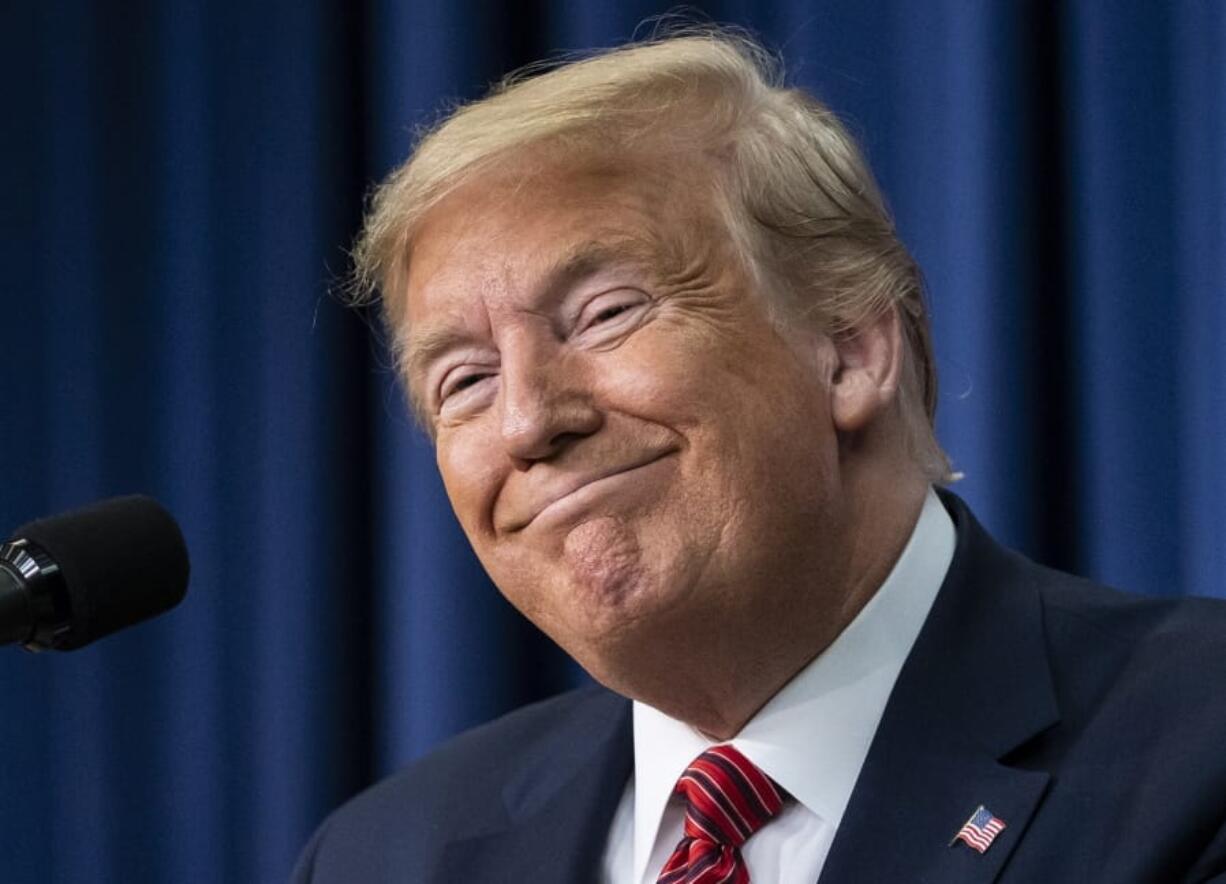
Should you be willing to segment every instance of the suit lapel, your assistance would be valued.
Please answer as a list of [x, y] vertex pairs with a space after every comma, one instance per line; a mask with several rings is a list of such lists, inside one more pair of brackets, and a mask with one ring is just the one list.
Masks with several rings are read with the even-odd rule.
[[633, 757], [630, 702], [609, 693], [595, 714], [565, 723], [545, 746], [523, 759], [500, 793], [504, 811], [500, 821], [473, 836], [453, 841], [445, 847], [437, 877], [439, 881], [521, 882], [530, 881], [545, 884], [571, 884], [592, 879], [600, 861], [611, 821], [632, 768]]
[[[1049, 774], [1009, 766], [1009, 753], [1057, 721], [1058, 715], [1045, 646], [1040, 598], [1023, 580], [1015, 560], [986, 535], [957, 497], [942, 495], [958, 528], [958, 544], [948, 576], [895, 686], [823, 870], [822, 882], [897, 880], [951, 884], [989, 884], [997, 878], [1047, 791]], [[983, 855], [952, 839], [980, 804], [1007, 825]]]

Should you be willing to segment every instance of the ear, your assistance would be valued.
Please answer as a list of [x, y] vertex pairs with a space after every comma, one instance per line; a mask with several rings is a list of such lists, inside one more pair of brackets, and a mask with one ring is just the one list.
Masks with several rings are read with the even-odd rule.
[[831, 415], [837, 431], [848, 433], [863, 429], [876, 417], [890, 407], [897, 395], [902, 359], [902, 334], [897, 310], [890, 308], [879, 316], [852, 331], [834, 336], [833, 341], [838, 361], [831, 383]]

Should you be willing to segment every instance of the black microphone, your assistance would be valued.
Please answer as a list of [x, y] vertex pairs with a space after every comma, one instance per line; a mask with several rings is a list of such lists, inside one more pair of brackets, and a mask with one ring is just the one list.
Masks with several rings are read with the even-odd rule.
[[164, 612], [179, 603], [186, 593], [189, 571], [187, 550], [179, 527], [172, 516], [149, 496], [134, 495], [109, 499], [67, 513], [31, 522], [14, 531], [12, 540], [0, 545], [0, 644], [20, 643], [30, 650], [73, 650], [111, 633]]

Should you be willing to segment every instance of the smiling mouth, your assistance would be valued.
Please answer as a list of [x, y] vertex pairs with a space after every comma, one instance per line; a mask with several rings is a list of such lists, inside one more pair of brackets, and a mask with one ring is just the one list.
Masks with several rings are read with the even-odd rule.
[[561, 507], [576, 496], [608, 481], [647, 467], [674, 453], [674, 450], [670, 449], [633, 464], [586, 479], [577, 485], [566, 489], [548, 501], [525, 522], [511, 527], [509, 531], [519, 531], [529, 527], [542, 517]]

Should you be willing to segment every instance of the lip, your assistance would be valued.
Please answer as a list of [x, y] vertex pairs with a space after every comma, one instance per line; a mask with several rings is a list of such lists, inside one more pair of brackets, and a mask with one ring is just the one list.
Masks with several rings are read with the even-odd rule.
[[552, 490], [526, 521], [516, 523], [508, 527], [508, 532], [520, 531], [529, 527], [542, 517], [558, 510], [566, 503], [580, 493], [606, 481], [649, 466], [674, 453], [673, 448], [662, 452], [654, 453], [648, 457], [613, 469], [609, 469], [574, 477], [569, 477]]

